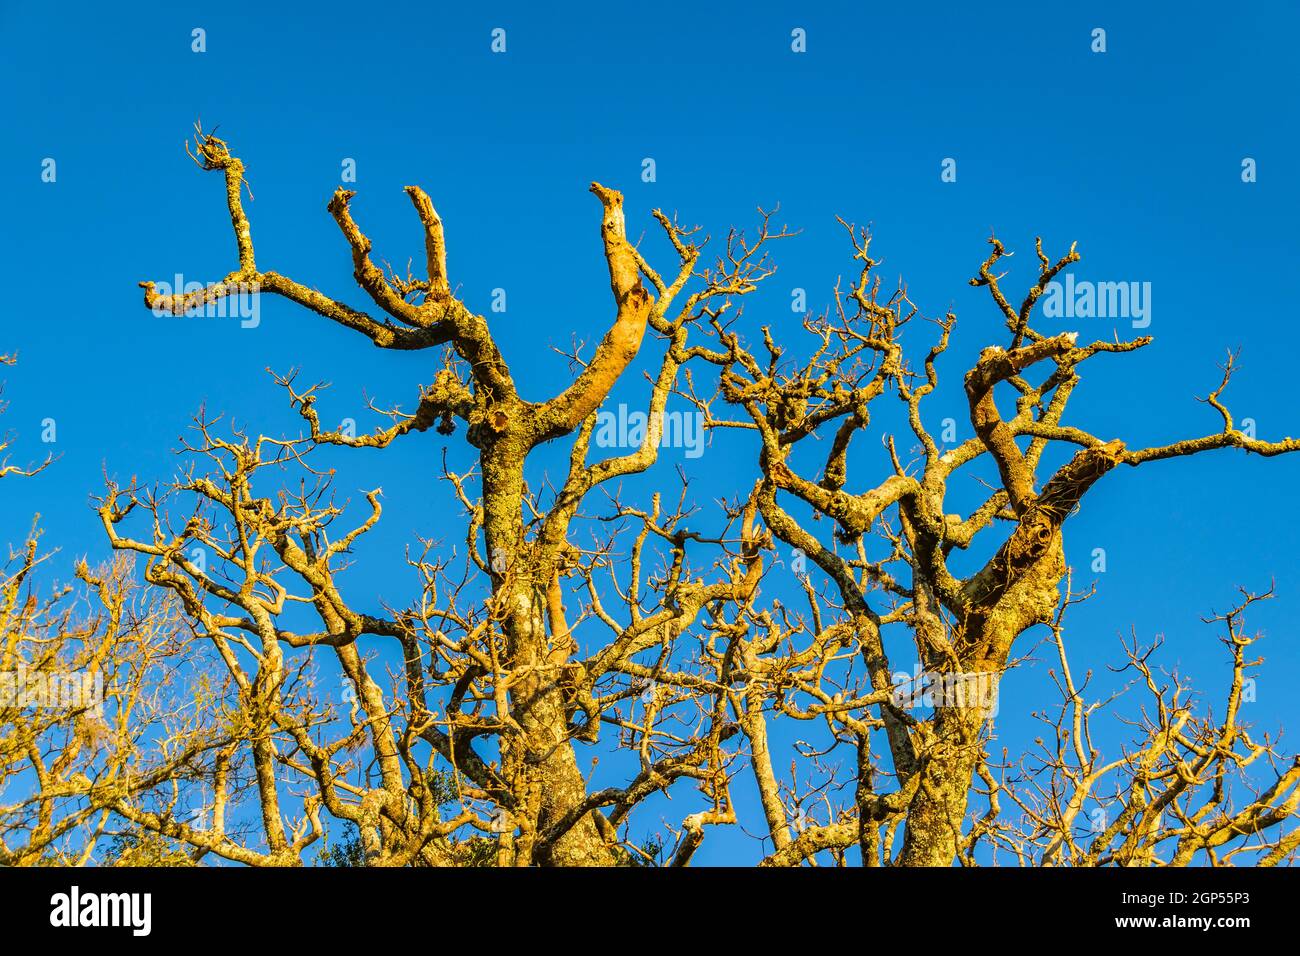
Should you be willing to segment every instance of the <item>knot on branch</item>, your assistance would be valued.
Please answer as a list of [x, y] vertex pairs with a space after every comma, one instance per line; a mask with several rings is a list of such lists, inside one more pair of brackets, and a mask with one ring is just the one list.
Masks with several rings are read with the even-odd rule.
[[187, 154], [203, 169], [208, 171], [229, 169], [241, 165], [239, 160], [231, 154], [227, 143], [212, 133], [203, 133], [200, 125], [195, 123], [195, 142], [193, 152], [187, 142], [186, 147]]
[[806, 417], [808, 402], [806, 391], [798, 389], [778, 389], [768, 402], [768, 420], [776, 428], [781, 431], [798, 426]]

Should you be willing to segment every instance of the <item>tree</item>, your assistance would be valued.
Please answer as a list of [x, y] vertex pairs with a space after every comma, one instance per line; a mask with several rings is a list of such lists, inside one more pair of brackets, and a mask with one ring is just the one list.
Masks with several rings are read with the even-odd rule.
[[[221, 714], [222, 685], [230, 680], [205, 669], [205, 649], [183, 630], [174, 599], [158, 589], [142, 592], [129, 555], [120, 555], [94, 569], [83, 559], [74, 566], [75, 585], [39, 580], [50, 555], [40, 549], [40, 532], [35, 523], [25, 542], [0, 569], [0, 865], [192, 865], [207, 852], [201, 847], [177, 844], [160, 835], [155, 806], [166, 819], [183, 811], [182, 800], [189, 797], [196, 754], [218, 751], [218, 765], [228, 778], [237, 762], [238, 738], [204, 731], [198, 718]], [[37, 474], [51, 463], [49, 456], [41, 465], [24, 468], [0, 463], [0, 476]], [[101, 837], [113, 840], [108, 852], [95, 855]], [[130, 826], [128, 832], [115, 832], [109, 824]], [[52, 584], [44, 597], [41, 583]]]
[[[525, 398], [488, 323], [452, 292], [443, 223], [424, 190], [405, 187], [425, 239], [425, 278], [382, 271], [342, 189], [328, 202], [374, 316], [258, 264], [242, 197], [245, 167], [223, 140], [198, 130], [192, 155], [202, 169], [222, 173], [239, 266], [200, 292], [165, 294], [142, 282], [148, 308], [180, 314], [247, 292], [281, 296], [390, 350], [438, 350], [438, 368], [411, 411], [393, 410], [367, 435], [326, 427], [317, 406], [324, 390], [277, 375], [304, 430], [292, 439], [227, 432], [200, 416], [183, 478], [159, 490], [111, 484], [97, 509], [113, 548], [145, 558], [144, 581], [169, 595], [231, 681], [222, 718], [175, 735], [189, 789], [217, 807], [248, 804], [242, 833], [219, 819], [204, 827], [96, 790], [92, 803], [194, 850], [254, 865], [298, 864], [332, 819], [357, 828], [361, 862], [379, 865], [603, 865], [658, 861], [660, 843], [633, 829], [633, 815], [657, 794], [699, 792], [680, 819], [666, 863], [688, 865], [711, 827], [758, 822], [767, 866], [846, 859], [855, 845], [865, 865], [974, 863], [982, 851], [1027, 864], [1160, 864], [1202, 859], [1279, 863], [1294, 855], [1298, 768], [1241, 724], [1238, 704], [1250, 662], [1239, 608], [1223, 619], [1234, 670], [1225, 714], [1196, 714], [1181, 682], [1164, 683], [1135, 642], [1128, 661], [1157, 704], [1128, 750], [1106, 759], [1094, 750], [1089, 728], [1099, 709], [1070, 671], [1062, 637], [1065, 610], [1078, 601], [1062, 554], [1063, 527], [1086, 493], [1112, 469], [1232, 448], [1272, 457], [1300, 446], [1245, 436], [1221, 401], [1233, 364], [1206, 400], [1223, 418], [1217, 433], [1136, 450], [1064, 422], [1085, 362], [1143, 349], [1151, 339], [1086, 343], [1033, 329], [1034, 304], [1078, 253], [1052, 261], [1038, 245], [1039, 277], [1017, 309], [1000, 288], [998, 239], [972, 283], [987, 288], [1006, 325], [1005, 344], [986, 347], [964, 377], [974, 438], [944, 449], [925, 427], [922, 411], [957, 319], [946, 314], [918, 367], [904, 354], [903, 330], [925, 326], [903, 287], [883, 294], [866, 232], [847, 226], [858, 273], [827, 314], [805, 318], [802, 343], [762, 329], [757, 349], [740, 332], [738, 303], [773, 273], [768, 247], [793, 235], [763, 211], [753, 234], [732, 230], [711, 263], [698, 232], [657, 210], [653, 214], [676, 261], [661, 272], [626, 237], [622, 195], [593, 182], [615, 316], [570, 386], [541, 402]], [[408, 561], [415, 586], [409, 603], [374, 614], [360, 611], [344, 580], [348, 555], [383, 514], [379, 491], [368, 492], [362, 515], [333, 496], [331, 471], [314, 463], [330, 447], [384, 449], [432, 429], [445, 436], [462, 429], [476, 465], [443, 475], [465, 514], [465, 553], [427, 541]], [[746, 442], [759, 478], [706, 518], [686, 488], [632, 503], [620, 488], [657, 466], [670, 396], [698, 411], [707, 429]], [[990, 696], [1025, 633], [1047, 630], [1059, 649], [1062, 704], [1042, 753], [995, 758], [988, 750]], [[654, 352], [644, 432], [625, 452], [603, 457], [593, 439], [600, 407], [640, 352]], [[899, 400], [914, 458], [885, 430], [889, 469], [879, 480], [850, 478], [851, 446], [887, 397]], [[998, 486], [965, 516], [944, 507], [953, 475], [991, 461]], [[525, 464], [563, 439], [565, 472], [554, 485], [530, 486]], [[803, 611], [782, 600], [772, 573], [788, 559], [811, 562], [797, 579]], [[740, 821], [731, 792], [742, 773], [760, 796], [762, 821]], [[915, 708], [891, 675], [914, 664], [934, 706]], [[980, 569], [962, 578], [948, 568], [954, 550], [987, 554]], [[582, 755], [604, 756], [620, 781], [596, 787]], [[908, 633], [916, 658], [902, 663], [885, 652], [887, 633]], [[338, 700], [318, 676], [326, 666], [342, 674]], [[227, 770], [239, 758], [250, 767], [242, 789]], [[793, 756], [797, 772], [781, 780], [779, 748]], [[1005, 415], [997, 391], [1015, 392], [1014, 414]], [[1074, 452], [1049, 471], [1055, 450]]]

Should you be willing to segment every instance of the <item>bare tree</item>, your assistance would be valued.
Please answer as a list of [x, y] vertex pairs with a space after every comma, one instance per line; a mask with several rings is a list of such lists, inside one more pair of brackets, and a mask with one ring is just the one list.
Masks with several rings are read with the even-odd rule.
[[[39, 549], [40, 533], [36, 525], [0, 571], [0, 866], [69, 865], [113, 861], [95, 854], [99, 838], [117, 836], [130, 844], [139, 840], [139, 832], [113, 830], [131, 817], [129, 808], [171, 789], [175, 806], [195, 754], [214, 744], [193, 719], [215, 700], [201, 681], [202, 650], [196, 653], [180, 635], [175, 603], [162, 592], [143, 593], [131, 573], [132, 558], [124, 554], [94, 570], [83, 560], [75, 566], [76, 585], [51, 586], [43, 597], [40, 570], [51, 556]], [[158, 843], [148, 855], [134, 854], [133, 862], [158, 862], [162, 856], [190, 860], [184, 851]], [[0, 464], [0, 476], [37, 474], [52, 462], [50, 457], [32, 468]], [[13, 364], [13, 357], [0, 356], [0, 364]]]
[[[1243, 613], [1248, 606], [1273, 595], [1243, 592], [1240, 603], [1206, 621], [1223, 625], [1223, 642], [1231, 656], [1232, 672], [1219, 717], [1209, 709], [1198, 714], [1191, 687], [1158, 671], [1151, 661], [1160, 641], [1144, 647], [1136, 639], [1125, 645], [1126, 667], [1138, 675], [1137, 685], [1148, 695], [1130, 748], [1107, 759], [1093, 743], [1093, 721], [1104, 702], [1085, 702], [1087, 679], [1076, 683], [1066, 656], [1060, 620], [1070, 601], [1064, 601], [1050, 625], [1060, 665], [1053, 673], [1062, 699], [1055, 711], [1039, 714], [1048, 729], [1048, 739], [1038, 738], [1039, 752], [1024, 756], [1015, 786], [996, 780], [987, 763], [979, 768], [990, 797], [1004, 791], [1023, 813], [1004, 824], [991, 817], [978, 823], [967, 848], [980, 836], [1009, 851], [1022, 865], [1188, 865], [1201, 853], [1212, 865], [1225, 865], [1240, 855], [1253, 865], [1270, 866], [1293, 859], [1300, 842], [1300, 829], [1275, 832], [1295, 815], [1300, 799], [1300, 760], [1283, 758], [1267, 735], [1256, 740], [1240, 719], [1251, 672], [1263, 659], [1248, 659], [1247, 650], [1257, 638], [1244, 632]], [[1255, 785], [1247, 771], [1256, 761], [1269, 764], [1263, 786]], [[1091, 802], [1090, 824], [1081, 828], [1077, 822]]]
[[[318, 407], [324, 389], [277, 376], [304, 427], [298, 438], [254, 436], [199, 417], [181, 478], [162, 488], [110, 485], [97, 510], [114, 549], [144, 557], [143, 580], [167, 593], [225, 677], [220, 716], [170, 734], [186, 768], [121, 794], [87, 782], [79, 791], [88, 804], [179, 846], [249, 864], [291, 865], [338, 820], [357, 826], [364, 862], [375, 865], [688, 865], [712, 826], [757, 828], [767, 866], [845, 861], [855, 845], [865, 866], [974, 864], [980, 852], [1026, 864], [1178, 864], [1201, 858], [1277, 863], [1293, 855], [1297, 771], [1243, 727], [1237, 702], [1248, 663], [1239, 609], [1226, 618], [1235, 676], [1224, 715], [1193, 715], [1185, 687], [1161, 684], [1145, 650], [1130, 647], [1130, 662], [1156, 703], [1134, 746], [1108, 761], [1093, 749], [1089, 729], [1098, 709], [1065, 663], [1062, 616], [1072, 602], [1061, 529], [1088, 490], [1112, 469], [1228, 448], [1275, 456], [1300, 446], [1246, 437], [1220, 400], [1233, 366], [1206, 400], [1223, 418], [1217, 433], [1136, 451], [1063, 422], [1085, 361], [1120, 357], [1147, 344], [1040, 334], [1030, 325], [1037, 299], [1078, 254], [1052, 261], [1039, 246], [1040, 276], [1017, 309], [1000, 289], [998, 240], [972, 283], [988, 289], [1007, 326], [1006, 347], [987, 347], [964, 378], [974, 438], [944, 450], [925, 428], [921, 402], [933, 391], [956, 317], [943, 316], [918, 368], [903, 353], [904, 328], [927, 326], [903, 288], [883, 295], [866, 233], [847, 227], [859, 271], [828, 313], [804, 319], [802, 343], [763, 327], [757, 348], [740, 333], [738, 303], [774, 271], [767, 248], [792, 234], [764, 211], [754, 232], [731, 231], [713, 259], [699, 233], [658, 210], [652, 213], [676, 261], [661, 272], [627, 238], [621, 194], [593, 183], [615, 315], [590, 358], [574, 350], [574, 383], [542, 402], [525, 399], [487, 322], [452, 293], [443, 223], [424, 190], [406, 187], [425, 240], [425, 277], [381, 270], [342, 189], [327, 206], [350, 249], [356, 281], [377, 310], [371, 315], [258, 264], [243, 203], [244, 165], [220, 138], [197, 131], [193, 159], [223, 177], [239, 266], [202, 292], [166, 294], [143, 282], [147, 307], [180, 314], [250, 290], [284, 297], [386, 349], [438, 350], [437, 370], [411, 410], [382, 410], [383, 424], [365, 435], [326, 426]], [[461, 428], [478, 461], [443, 478], [464, 513], [465, 550], [426, 540], [408, 555], [413, 597], [376, 615], [360, 611], [345, 577], [350, 555], [383, 514], [377, 489], [360, 509], [337, 497], [322, 456], [331, 446], [382, 449], [432, 428], [446, 436]], [[699, 412], [706, 427], [748, 441], [758, 479], [706, 516], [680, 474], [637, 503], [621, 486], [656, 466], [672, 397]], [[1053, 635], [1060, 655], [1061, 714], [1041, 755], [989, 755], [990, 686], [1017, 661], [1012, 648], [1034, 627]], [[621, 453], [603, 457], [594, 438], [600, 406], [650, 341], [654, 351], [644, 433]], [[872, 425], [872, 402], [900, 400], [915, 456], [884, 431], [889, 470], [879, 481], [849, 479], [850, 444]], [[960, 470], [992, 460], [1000, 481], [966, 516], [944, 508], [949, 482]], [[652, 797], [694, 792], [662, 847], [642, 842]], [[542, 444], [564, 439], [569, 455], [559, 480], [530, 488], [524, 465]], [[932, 676], [944, 691], [931, 707], [913, 707], [892, 676], [911, 667]], [[804, 609], [784, 604], [773, 571], [806, 560], [794, 579]], [[223, 812], [202, 825], [182, 818], [168, 790]], [[737, 785], [756, 788], [763, 819], [740, 820], [731, 792]], [[982, 568], [962, 579], [948, 569], [952, 550], [986, 552]], [[886, 655], [887, 633], [911, 636], [907, 665]], [[1056, 470], [1039, 473], [1051, 444], [1077, 450]], [[1110, 815], [1089, 843], [1079, 833], [1098, 807]], [[1004, 416], [994, 391], [1015, 392], [1015, 413]], [[1259, 788], [1250, 772], [1267, 763], [1277, 776]], [[342, 674], [343, 694], [329, 694], [325, 672]], [[600, 756], [617, 782], [596, 786]]]
[[[186, 812], [201, 757], [215, 748], [228, 765], [245, 736], [231, 736], [210, 722], [220, 715], [220, 677], [202, 669], [203, 649], [195, 650], [164, 593], [142, 593], [125, 554], [97, 570], [81, 562], [75, 571], [80, 583], [56, 588], [42, 599], [36, 582], [45, 556], [34, 533], [0, 576], [0, 865], [77, 865], [114, 862], [98, 843], [120, 837], [130, 847], [140, 841], [138, 824], [158, 823], [153, 806], [163, 806], [164, 815]], [[152, 853], [134, 862], [155, 862], [169, 854], [172, 864], [204, 855], [157, 841]]]
[[[903, 844], [891, 860], [906, 865], [947, 865], [969, 855], [989, 825], [966, 826], [972, 778], [986, 775], [987, 687], [1014, 663], [1012, 649], [1027, 629], [1059, 621], [1065, 565], [1061, 530], [1090, 488], [1111, 470], [1232, 447], [1269, 457], [1300, 449], [1300, 441], [1259, 441], [1238, 430], [1221, 398], [1234, 368], [1231, 354], [1220, 383], [1205, 400], [1221, 415], [1221, 431], [1137, 451], [1064, 423], [1065, 409], [1081, 380], [1081, 367], [1096, 356], [1122, 356], [1150, 344], [1150, 337], [1079, 344], [1076, 333], [1042, 335], [1030, 325], [1036, 303], [1057, 275], [1080, 258], [1074, 248], [1053, 262], [1038, 243], [1039, 277], [1016, 308], [1005, 295], [995, 268], [1006, 252], [998, 239], [970, 284], [987, 289], [1005, 321], [1009, 342], [985, 348], [963, 380], [975, 437], [944, 450], [925, 427], [921, 406], [938, 382], [937, 366], [957, 319], [951, 313], [937, 322], [938, 335], [916, 370], [905, 359], [899, 335], [919, 315], [903, 287], [883, 296], [867, 233], [846, 225], [860, 271], [829, 314], [804, 322], [815, 347], [806, 363], [782, 363], [786, 349], [765, 328], [762, 360], [718, 322], [712, 328], [720, 347], [704, 356], [719, 368], [719, 389], [711, 398], [692, 397], [716, 428], [742, 428], [756, 433], [762, 475], [752, 495], [774, 535], [807, 555], [833, 583], [840, 618], [850, 622], [875, 694], [887, 694], [892, 670], [881, 632], [898, 625], [911, 632], [921, 668], [950, 690], [974, 683], [976, 692], [938, 708], [923, 722], [885, 702], [877, 710], [892, 767], [893, 789], [879, 796], [872, 782], [869, 735], [855, 727], [860, 756], [856, 833], [865, 861], [883, 860], [892, 823], [905, 822]], [[873, 487], [848, 493], [847, 452], [852, 438], [869, 426], [871, 402], [891, 392], [903, 402], [918, 456], [904, 463], [891, 436], [885, 437], [893, 472]], [[988, 454], [1000, 479], [982, 504], [963, 516], [944, 507], [952, 478]], [[829, 452], [815, 480], [798, 474], [791, 465], [798, 444], [833, 428]], [[1195, 850], [1214, 846], [1228, 809], [1217, 801], [1187, 833], [1170, 832]], [[1160, 789], [1164, 805], [1215, 779], [1213, 761], [1177, 786], [1138, 771], [1142, 784]], [[992, 536], [983, 566], [963, 579], [949, 572], [948, 558]], [[782, 860], [845, 842], [848, 831], [808, 833]], [[822, 543], [789, 508], [836, 523], [833, 543]], [[1049, 475], [1039, 470], [1051, 444], [1078, 450]], [[1000, 384], [1015, 394], [1015, 413], [1005, 417], [993, 395]], [[1269, 799], [1286, 800], [1297, 777], [1281, 773]], [[1261, 830], [1290, 819], [1294, 804], [1287, 802], [1276, 816], [1259, 817]], [[1175, 734], [1178, 743], [1197, 747], [1181, 725], [1162, 725], [1156, 733]], [[872, 560], [865, 541], [871, 533], [883, 538], [883, 557]], [[1122, 813], [1114, 826], [1127, 841], [1133, 817]], [[712, 408], [718, 403], [738, 413], [735, 418], [714, 418]], [[1232, 741], [1234, 712], [1220, 732]]]

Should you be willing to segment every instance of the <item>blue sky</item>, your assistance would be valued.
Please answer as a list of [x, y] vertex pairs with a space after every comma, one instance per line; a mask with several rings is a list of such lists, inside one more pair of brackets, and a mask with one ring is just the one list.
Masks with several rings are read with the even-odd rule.
[[[1242, 369], [1226, 396], [1237, 417], [1254, 417], [1261, 438], [1300, 434], [1293, 359], [1300, 341], [1289, 291], [1298, 255], [1293, 6], [1285, 4], [1214, 5], [910, 5], [821, 4], [489, 5], [411, 4], [392, 11], [326, 2], [288, 6], [200, 3], [139, 4], [127, 14], [87, 5], [0, 4], [0, 136], [8, 280], [0, 348], [21, 358], [4, 376], [16, 460], [61, 456], [37, 480], [3, 482], [0, 541], [18, 541], [37, 511], [65, 572], [74, 556], [107, 553], [87, 501], [107, 473], [153, 481], [173, 474], [176, 439], [200, 404], [271, 435], [298, 429], [266, 367], [335, 383], [325, 408], [363, 420], [361, 397], [407, 404], [432, 373], [433, 354], [391, 354], [284, 302], [264, 301], [256, 330], [228, 320], [156, 318], [140, 304], [139, 280], [217, 280], [236, 264], [218, 176], [198, 172], [181, 149], [196, 117], [215, 126], [244, 160], [255, 200], [247, 204], [260, 264], [359, 305], [346, 248], [324, 208], [348, 157], [356, 161], [354, 215], [394, 265], [420, 255], [418, 230], [400, 187], [417, 182], [430, 193], [448, 228], [450, 277], [470, 307], [486, 311], [494, 288], [506, 289], [509, 309], [492, 324], [527, 398], [545, 398], [569, 381], [566, 363], [550, 349], [600, 337], [610, 312], [591, 179], [625, 190], [630, 233], [652, 230], [651, 208], [674, 210], [716, 236], [780, 201], [782, 220], [805, 232], [776, 250], [780, 272], [747, 305], [747, 316], [796, 331], [789, 290], [802, 287], [818, 310], [851, 260], [835, 214], [872, 227], [887, 283], [902, 275], [925, 313], [958, 312], [945, 385], [929, 402], [928, 423], [954, 416], [969, 436], [959, 377], [980, 348], [1003, 337], [987, 293], [969, 287], [993, 228], [1012, 251], [1010, 289], [1030, 282], [1036, 234], [1054, 255], [1079, 242], [1079, 279], [1151, 282], [1153, 345], [1137, 355], [1091, 361], [1073, 403], [1074, 422], [1137, 447], [1216, 431], [1218, 419], [1194, 398], [1213, 388], [1224, 349], [1241, 347]], [[1070, 637], [1077, 669], [1117, 660], [1119, 632], [1167, 636], [1166, 656], [1211, 688], [1227, 674], [1220, 645], [1198, 618], [1227, 606], [1238, 583], [1260, 591], [1276, 578], [1278, 598], [1253, 615], [1268, 661], [1250, 717], [1264, 729], [1296, 721], [1299, 526], [1291, 517], [1300, 458], [1265, 461], [1227, 452], [1108, 475], [1067, 528], [1067, 554], [1084, 577], [1093, 548], [1108, 552], [1098, 599], [1077, 611]], [[464, 442], [428, 433], [385, 455], [349, 455], [339, 476], [344, 492], [384, 485], [386, 516], [367, 546], [376, 557], [350, 579], [359, 604], [404, 598], [400, 549], [416, 535], [444, 532], [455, 511], [436, 478], [444, 444], [464, 461]], [[1025, 715], [1045, 679], [1039, 666], [1008, 683], [1001, 737], [1011, 743], [1033, 734]], [[686, 465], [702, 503], [746, 487], [720, 449]], [[754, 851], [734, 832], [706, 841], [700, 862], [723, 862]], [[1078, 319], [1082, 337], [1109, 337], [1114, 321]], [[491, 30], [506, 29], [507, 53], [490, 52]], [[45, 418], [58, 423], [53, 449], [39, 441]], [[1107, 30], [1106, 53], [1090, 52], [1093, 28]], [[806, 29], [807, 53], [791, 52], [793, 28]], [[1258, 182], [1242, 183], [1243, 158], [1257, 161]], [[957, 182], [940, 181], [943, 159], [957, 160]], [[191, 52], [192, 29], [206, 30], [206, 53]], [[43, 159], [57, 161], [57, 182], [41, 181]], [[640, 181], [645, 157], [656, 160], [656, 182]], [[640, 383], [630, 380], [617, 394], [635, 401]]]

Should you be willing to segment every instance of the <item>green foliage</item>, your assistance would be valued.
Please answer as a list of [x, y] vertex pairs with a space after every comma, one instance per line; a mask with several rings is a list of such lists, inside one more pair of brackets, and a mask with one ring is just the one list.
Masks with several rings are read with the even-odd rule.
[[113, 839], [106, 858], [100, 865], [114, 867], [192, 867], [196, 865], [189, 855], [165, 837], [148, 831], [117, 834]]
[[441, 807], [458, 802], [459, 796], [454, 774], [436, 769], [431, 769], [426, 773], [425, 782], [437, 803]]
[[[327, 837], [317, 854], [317, 865], [329, 867], [365, 867], [365, 856], [357, 826], [351, 822], [346, 822], [344, 830], [345, 837], [339, 842], [331, 845]], [[430, 769], [426, 775], [425, 782], [439, 806], [457, 802], [458, 798], [454, 775], [437, 769]], [[495, 849], [492, 849], [489, 859], [495, 859]], [[492, 865], [489, 863], [471, 863], [467, 865]]]
[[616, 865], [620, 866], [649, 868], [663, 866], [663, 859], [664, 845], [662, 839], [656, 834], [654, 837], [647, 837], [642, 843], [638, 852], [620, 847], [617, 851], [618, 861]]
[[345, 838], [339, 843], [331, 845], [327, 837], [317, 854], [317, 865], [329, 867], [365, 867], [364, 852], [361, 843], [359, 831], [355, 824], [348, 822], [345, 827]]
[[464, 853], [464, 866], [479, 868], [492, 867], [496, 866], [498, 850], [498, 840], [476, 835], [457, 845], [457, 849]]

